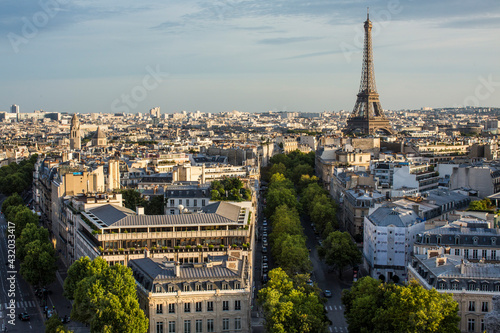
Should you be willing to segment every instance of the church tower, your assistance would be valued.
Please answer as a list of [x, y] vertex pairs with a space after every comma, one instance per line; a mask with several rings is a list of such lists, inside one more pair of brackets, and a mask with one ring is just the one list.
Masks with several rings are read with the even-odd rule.
[[80, 124], [79, 120], [76, 114], [74, 114], [71, 121], [70, 130], [70, 149], [73, 150], [80, 150], [81, 148], [81, 141]]

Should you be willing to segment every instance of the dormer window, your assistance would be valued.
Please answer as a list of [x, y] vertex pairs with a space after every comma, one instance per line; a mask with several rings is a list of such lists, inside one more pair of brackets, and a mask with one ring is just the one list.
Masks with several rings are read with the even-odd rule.
[[156, 293], [160, 293], [162, 292], [162, 288], [161, 285], [157, 284], [155, 286], [155, 291]]
[[214, 290], [213, 285], [212, 283], [207, 283], [207, 290]]
[[478, 241], [478, 237], [474, 237], [473, 240], [474, 245], [477, 245]]
[[495, 245], [496, 243], [496, 237], [492, 237], [491, 240], [492, 245]]
[[456, 245], [460, 244], [460, 236], [456, 235], [458, 236], [455, 236], [455, 243]]
[[224, 290], [228, 290], [229, 288], [229, 284], [227, 283], [223, 283], [222, 286], [223, 291]]
[[190, 291], [190, 285], [187, 283], [186, 282], [183, 286], [183, 289], [185, 292]]

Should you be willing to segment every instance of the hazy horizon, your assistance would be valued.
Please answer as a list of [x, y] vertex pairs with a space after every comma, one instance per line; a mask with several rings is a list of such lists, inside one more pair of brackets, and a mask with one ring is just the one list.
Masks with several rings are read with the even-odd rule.
[[351, 1], [340, 0], [305, 2], [296, 0], [267, 2], [254, 0], [178, 1], [94, 1], [49, 0], [20, 2], [8, 0], [2, 4], [0, 16], [2, 69], [0, 77], [0, 110], [9, 111], [12, 104], [19, 104], [21, 112], [32, 112], [36, 109], [52, 112], [86, 113], [145, 112], [158, 105], [163, 113], [200, 111], [214, 113], [235, 110], [244, 112], [285, 111], [314, 112], [352, 110], [358, 93], [362, 59], [363, 23], [366, 19], [366, 7], [370, 5], [370, 18], [374, 25], [373, 34], [375, 77], [382, 107], [390, 110], [450, 107], [466, 105], [490, 107], [500, 107], [500, 78], [498, 61], [500, 26], [500, 3], [494, 0], [476, 1]]

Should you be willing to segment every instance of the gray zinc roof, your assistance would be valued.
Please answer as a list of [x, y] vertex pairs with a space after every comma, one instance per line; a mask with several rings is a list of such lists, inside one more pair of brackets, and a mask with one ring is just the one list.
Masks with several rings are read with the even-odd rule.
[[396, 227], [407, 227], [420, 221], [418, 216], [413, 210], [407, 209], [400, 207], [394, 207], [384, 206], [375, 210], [368, 218], [374, 225], [386, 227], [392, 225]]

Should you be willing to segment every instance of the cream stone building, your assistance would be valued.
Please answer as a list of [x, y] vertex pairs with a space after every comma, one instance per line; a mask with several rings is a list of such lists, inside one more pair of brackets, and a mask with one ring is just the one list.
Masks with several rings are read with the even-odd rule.
[[140, 306], [145, 312], [149, 319], [149, 333], [199, 332], [250, 332], [251, 275], [246, 257], [226, 256], [209, 256], [207, 262], [195, 264], [182, 264], [159, 258], [147, 258], [130, 260], [128, 265], [132, 269], [137, 282], [138, 297]]

